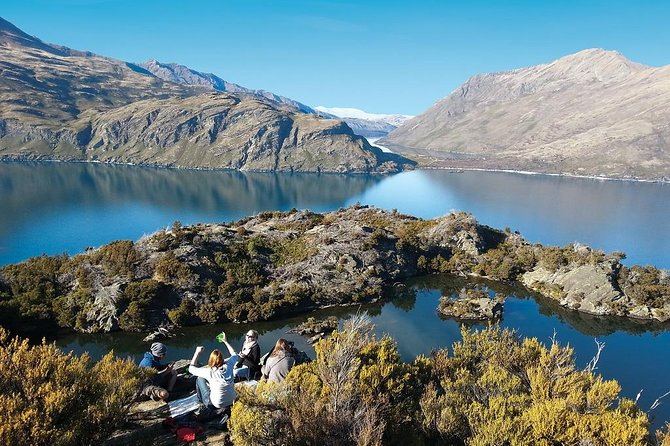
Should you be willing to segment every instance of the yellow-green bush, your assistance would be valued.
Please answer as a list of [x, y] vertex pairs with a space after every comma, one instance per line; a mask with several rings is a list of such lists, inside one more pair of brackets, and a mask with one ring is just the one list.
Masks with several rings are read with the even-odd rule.
[[63, 353], [52, 344], [29, 345], [27, 341], [16, 338], [9, 339], [6, 331], [0, 327], [0, 408], [0, 438], [3, 444], [58, 445], [84, 445], [97, 444], [124, 420], [129, 406], [144, 379], [144, 372], [129, 361], [116, 359], [111, 352], [94, 365], [87, 355], [78, 356]]
[[548, 349], [536, 339], [518, 339], [513, 331], [490, 328], [473, 332], [462, 329], [463, 340], [454, 345], [452, 357], [445, 350], [433, 354], [433, 385], [426, 389], [421, 401], [424, 429], [435, 443], [449, 444], [459, 439], [470, 445], [512, 444], [517, 445], [558, 445], [582, 444], [634, 446], [644, 444], [648, 431], [648, 418], [629, 400], [618, 398], [620, 387], [616, 381], [607, 381], [587, 370], [580, 370], [575, 367], [572, 349], [553, 343]]
[[259, 386], [255, 392], [241, 391], [230, 421], [234, 444], [247, 445], [302, 444], [348, 445], [415, 444], [418, 439], [413, 435], [422, 383], [429, 376], [427, 359], [421, 358], [411, 365], [401, 361], [394, 342], [390, 338], [376, 339], [371, 334], [371, 325], [367, 318], [352, 318], [341, 332], [334, 332], [332, 337], [316, 345], [317, 357], [314, 362], [295, 367], [282, 384], [277, 385], [270, 383]]
[[[255, 390], [242, 389], [231, 418], [232, 440], [239, 445], [297, 445], [310, 444], [333, 445], [430, 444], [483, 446], [500, 445], [579, 445], [630, 446], [647, 444], [648, 418], [632, 401], [619, 397], [619, 383], [604, 380], [590, 371], [576, 369], [572, 349], [553, 343], [549, 348], [535, 339], [519, 339], [514, 332], [493, 327], [480, 331], [462, 331], [463, 340], [454, 344], [452, 355], [446, 350], [438, 350], [429, 358], [420, 357], [410, 364], [401, 362], [394, 341], [389, 338], [376, 339], [371, 334], [371, 324], [364, 318], [353, 318], [344, 328], [316, 345], [317, 358], [314, 362], [295, 367], [282, 384], [262, 383]], [[662, 441], [667, 435], [662, 431], [659, 435]]]

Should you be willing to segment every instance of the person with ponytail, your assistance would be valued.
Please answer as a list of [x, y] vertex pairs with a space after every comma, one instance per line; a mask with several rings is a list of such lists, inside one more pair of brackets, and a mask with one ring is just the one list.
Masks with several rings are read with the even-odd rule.
[[222, 352], [217, 349], [213, 350], [209, 357], [208, 364], [202, 367], [197, 367], [199, 355], [204, 351], [204, 346], [197, 346], [189, 367], [189, 373], [197, 377], [196, 384], [196, 392], [198, 400], [203, 407], [204, 412], [211, 414], [213, 417], [227, 412], [232, 405], [236, 397], [234, 385], [233, 369], [239, 358], [232, 346], [227, 340], [224, 333], [218, 339], [225, 344], [230, 356], [225, 359]]

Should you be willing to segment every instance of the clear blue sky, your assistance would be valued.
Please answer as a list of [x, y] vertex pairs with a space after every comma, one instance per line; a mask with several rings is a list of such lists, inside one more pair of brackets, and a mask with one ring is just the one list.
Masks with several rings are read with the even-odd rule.
[[569, 0], [557, 1], [460, 1], [270, 0], [59, 0], [1, 0], [0, 15], [24, 30], [46, 41], [134, 62], [153, 58], [165, 62], [177, 62], [251, 88], [263, 88], [312, 105], [355, 107], [371, 112], [418, 114], [476, 73], [517, 68], [547, 62], [582, 49], [596, 47], [617, 50], [633, 61], [657, 66], [670, 63], [670, 1]]

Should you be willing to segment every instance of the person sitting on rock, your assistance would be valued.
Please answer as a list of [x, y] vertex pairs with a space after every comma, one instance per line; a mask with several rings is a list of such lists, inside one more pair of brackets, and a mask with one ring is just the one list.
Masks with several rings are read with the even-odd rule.
[[[260, 360], [261, 356], [260, 351], [260, 347], [258, 344], [258, 332], [254, 330], [249, 330], [245, 336], [245, 340], [239, 355], [240, 358], [235, 366], [235, 376], [241, 378], [243, 377], [255, 379], [260, 372]], [[248, 367], [248, 370], [243, 368], [244, 366]], [[245, 373], [241, 372], [244, 370]]]
[[227, 348], [230, 356], [224, 360], [224, 355], [217, 349], [213, 350], [209, 357], [207, 366], [198, 367], [198, 357], [204, 350], [204, 346], [197, 346], [189, 367], [189, 373], [197, 377], [196, 384], [196, 392], [198, 400], [201, 405], [201, 409], [199, 419], [204, 420], [214, 418], [218, 415], [230, 414], [230, 409], [236, 397], [234, 385], [233, 368], [240, 358], [222, 333], [221, 340]]
[[177, 373], [173, 368], [174, 362], [163, 365], [160, 361], [165, 358], [167, 352], [167, 348], [163, 343], [157, 342], [151, 343], [150, 351], [145, 353], [138, 367], [156, 369], [156, 374], [153, 378], [151, 384], [144, 387], [142, 394], [154, 400], [160, 400], [167, 401], [172, 391], [177, 379]]
[[263, 376], [266, 379], [273, 382], [279, 383], [284, 380], [295, 363], [295, 360], [292, 353], [293, 349], [292, 343], [282, 338], [277, 340], [275, 347], [262, 368]]

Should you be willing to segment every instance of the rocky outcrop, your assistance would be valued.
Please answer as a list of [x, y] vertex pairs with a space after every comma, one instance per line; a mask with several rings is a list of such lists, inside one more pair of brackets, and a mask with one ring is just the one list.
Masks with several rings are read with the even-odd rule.
[[314, 344], [320, 340], [323, 339], [334, 331], [338, 326], [338, 320], [336, 316], [331, 316], [323, 320], [317, 320], [311, 317], [296, 327], [288, 331], [288, 333], [294, 333], [308, 337], [308, 341], [310, 344]]
[[462, 289], [458, 296], [454, 298], [451, 296], [441, 296], [438, 308], [438, 312], [445, 316], [461, 320], [494, 320], [501, 319], [503, 314], [504, 297], [497, 296], [492, 299], [485, 290], [471, 290]]
[[505, 72], [476, 75], [417, 117], [408, 121], [379, 142], [399, 153], [417, 155], [428, 165], [459, 168], [509, 169], [526, 171], [623, 178], [670, 180], [670, 127], [666, 124], [670, 119], [670, 66], [654, 68], [631, 62], [617, 52], [590, 48], [546, 64]]
[[121, 284], [118, 281], [107, 286], [99, 286], [96, 291], [91, 305], [87, 310], [85, 315], [86, 323], [82, 328], [88, 332], [110, 332], [118, 329], [118, 307], [117, 303]]
[[148, 65], [157, 75], [140, 66], [96, 55], [47, 44], [22, 32], [0, 18], [0, 159], [86, 161], [141, 164], [197, 168], [326, 172], [396, 172], [416, 164], [397, 155], [386, 154], [352, 132], [350, 128], [339, 120], [325, 119], [303, 112], [301, 105], [268, 93], [221, 85], [218, 91], [210, 77], [173, 66], [169, 76], [156, 64]]
[[[319, 215], [308, 211], [267, 212], [230, 224], [212, 224], [183, 227], [179, 224], [135, 242], [118, 241], [73, 257], [40, 257], [0, 269], [0, 296], [7, 311], [0, 314], [0, 324], [11, 324], [20, 318], [4, 319], [14, 314], [27, 318], [52, 318], [63, 325], [82, 331], [145, 330], [169, 324], [181, 325], [224, 322], [252, 322], [320, 308], [374, 302], [384, 298], [396, 283], [420, 275], [441, 272], [463, 275], [478, 275], [501, 281], [520, 281], [567, 308], [587, 313], [659, 320], [668, 320], [670, 300], [670, 279], [667, 273], [651, 267], [621, 266], [621, 254], [608, 255], [577, 244], [560, 248], [529, 244], [518, 234], [502, 232], [477, 223], [471, 215], [459, 212], [428, 221], [360, 205]], [[497, 317], [500, 307], [482, 293], [454, 302], [443, 299], [444, 313], [463, 318]]]
[[549, 294], [557, 300], [564, 306], [587, 313], [600, 315], [613, 313], [615, 304], [625, 305], [627, 300], [612, 280], [614, 276], [614, 266], [612, 260], [595, 265], [583, 265], [572, 268], [568, 267], [553, 271], [540, 267], [521, 276], [522, 283], [533, 290], [540, 291], [544, 294]]
[[571, 265], [552, 271], [539, 267], [522, 275], [521, 282], [526, 286], [556, 300], [564, 307], [593, 315], [616, 315], [642, 319], [652, 319], [664, 322], [670, 319], [670, 302], [666, 301], [656, 308], [637, 301], [624, 293], [617, 280], [621, 266], [615, 259], [607, 259], [597, 264]]

